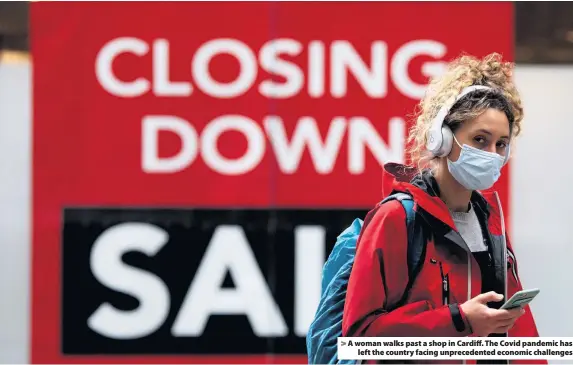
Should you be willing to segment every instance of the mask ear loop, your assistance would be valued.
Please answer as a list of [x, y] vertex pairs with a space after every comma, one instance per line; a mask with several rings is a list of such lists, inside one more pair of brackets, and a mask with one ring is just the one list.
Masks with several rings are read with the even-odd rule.
[[452, 133], [453, 138], [456, 143], [460, 148], [461, 150], [463, 147], [459, 142], [455, 136], [456, 135]]
[[458, 141], [453, 132], [452, 133], [453, 141], [459, 146], [460, 150], [460, 156], [458, 156], [458, 160], [454, 161], [453, 161], [449, 158], [449, 154], [450, 154], [452, 149], [450, 149], [450, 151], [447, 156], [445, 156], [450, 162], [454, 163], [458, 161], [461, 156], [461, 153], [463, 149], [463, 147]]

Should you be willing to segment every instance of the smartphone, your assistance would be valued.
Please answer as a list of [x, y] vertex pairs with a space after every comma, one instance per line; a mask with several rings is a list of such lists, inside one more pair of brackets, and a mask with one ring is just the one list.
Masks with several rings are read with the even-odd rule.
[[512, 309], [516, 308], [521, 307], [521, 308], [528, 304], [539, 294], [540, 290], [538, 289], [530, 289], [526, 290], [523, 290], [516, 293], [499, 309]]

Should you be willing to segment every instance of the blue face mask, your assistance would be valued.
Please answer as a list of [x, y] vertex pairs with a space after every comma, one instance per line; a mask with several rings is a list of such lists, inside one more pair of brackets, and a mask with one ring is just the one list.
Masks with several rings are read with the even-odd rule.
[[487, 152], [467, 145], [460, 146], [457, 140], [453, 137], [455, 141], [461, 149], [460, 155], [457, 161], [453, 162], [447, 159], [448, 169], [454, 178], [463, 186], [469, 190], [484, 190], [490, 188], [497, 181], [501, 174], [501, 168], [503, 167], [505, 158], [496, 153]]

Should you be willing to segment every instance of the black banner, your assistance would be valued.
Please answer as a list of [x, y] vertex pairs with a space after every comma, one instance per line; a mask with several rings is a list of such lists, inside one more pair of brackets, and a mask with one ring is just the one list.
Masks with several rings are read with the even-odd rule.
[[289, 210], [137, 209], [73, 209], [64, 210], [63, 247], [63, 315], [62, 348], [64, 354], [301, 354], [306, 352], [305, 335], [320, 294], [320, 277], [322, 266], [338, 235], [357, 218], [363, 218], [366, 212], [362, 210]]

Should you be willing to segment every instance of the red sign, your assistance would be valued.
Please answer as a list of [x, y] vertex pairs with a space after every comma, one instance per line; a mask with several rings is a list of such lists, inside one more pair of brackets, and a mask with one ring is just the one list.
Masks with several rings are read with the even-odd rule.
[[[513, 59], [513, 8], [509, 3], [109, 3], [36, 2], [31, 4], [32, 48], [34, 60], [33, 301], [31, 361], [44, 363], [215, 362], [306, 362], [306, 356], [245, 355], [226, 357], [200, 356], [118, 356], [64, 355], [61, 350], [61, 309], [60, 246], [63, 207], [74, 206], [184, 207], [371, 207], [380, 197], [381, 163], [403, 160], [408, 119], [424, 91], [427, 78], [440, 72], [446, 62], [464, 52], [479, 56], [498, 51], [507, 59]], [[508, 221], [507, 168], [499, 184]]]

